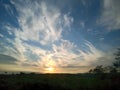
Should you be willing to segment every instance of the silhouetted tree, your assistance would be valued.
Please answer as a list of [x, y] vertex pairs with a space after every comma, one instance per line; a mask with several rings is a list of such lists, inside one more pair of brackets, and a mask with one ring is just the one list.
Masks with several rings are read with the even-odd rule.
[[25, 73], [24, 72], [20, 72], [20, 75], [24, 75]]
[[7, 74], [7, 72], [3, 72], [6, 74]]
[[116, 67], [115, 69], [114, 67], [110, 69], [110, 73], [116, 73], [117, 72]]
[[120, 72], [120, 48], [118, 48], [118, 50], [115, 54], [115, 60], [116, 60], [113, 64], [113, 66], [118, 70], [116, 71]]
[[106, 66], [104, 67], [103, 68], [105, 73], [116, 73], [117, 71], [115, 67], [111, 66]]
[[93, 73], [93, 70], [91, 69], [90, 68], [89, 73]]
[[104, 73], [104, 69], [102, 65], [98, 66], [97, 66], [91, 71], [94, 73]]
[[35, 73], [33, 72], [29, 73], [32, 75], [35, 75]]

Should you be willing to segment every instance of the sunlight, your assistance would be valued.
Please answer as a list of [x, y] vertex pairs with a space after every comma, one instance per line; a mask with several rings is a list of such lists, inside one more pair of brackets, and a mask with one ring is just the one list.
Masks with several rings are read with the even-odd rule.
[[48, 61], [46, 62], [45, 63], [45, 72], [48, 73], [55, 73], [55, 69], [56, 65], [55, 61], [50, 58], [52, 57], [48, 55], [46, 59]]
[[54, 69], [55, 70], [53, 67], [50, 67], [46, 68], [46, 71], [49, 73], [54, 73]]

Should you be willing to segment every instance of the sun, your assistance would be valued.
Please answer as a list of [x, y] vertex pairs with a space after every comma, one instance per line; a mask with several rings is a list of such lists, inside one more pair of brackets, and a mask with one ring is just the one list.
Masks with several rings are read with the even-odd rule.
[[48, 57], [47, 61], [48, 60], [49, 61], [45, 62], [45, 72], [48, 73], [55, 73], [56, 69], [55, 71], [56, 64], [54, 60], [50, 59], [48, 59], [51, 57]]
[[46, 69], [49, 71], [52, 72], [54, 71], [54, 68], [52, 67], [50, 67]]
[[46, 71], [49, 73], [54, 73], [55, 69], [56, 68], [51, 67], [47, 67], [49, 68], [46, 68]]

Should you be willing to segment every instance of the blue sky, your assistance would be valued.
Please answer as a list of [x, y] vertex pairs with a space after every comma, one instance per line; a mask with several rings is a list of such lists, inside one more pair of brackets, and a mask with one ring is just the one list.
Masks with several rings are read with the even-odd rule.
[[120, 46], [120, 5], [119, 7], [120, 1], [118, 0], [33, 0], [35, 1], [29, 0], [0, 0], [0, 58], [0, 71], [26, 71], [46, 73], [74, 73], [85, 72], [94, 67], [98, 65], [111, 65], [114, 59], [113, 53], [114, 53], [116, 49]]

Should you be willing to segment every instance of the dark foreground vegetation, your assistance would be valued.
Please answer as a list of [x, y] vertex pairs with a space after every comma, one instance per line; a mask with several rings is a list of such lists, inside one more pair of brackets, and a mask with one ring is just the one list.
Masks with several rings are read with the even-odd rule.
[[13, 74], [9, 75], [5, 74], [4, 75], [0, 75], [0, 90], [120, 90], [120, 75], [119, 73], [113, 74], [112, 73], [106, 74], [105, 73], [99, 74], [89, 74], [91, 73], [85, 74], [26, 74], [22, 73], [20, 74]]

